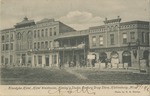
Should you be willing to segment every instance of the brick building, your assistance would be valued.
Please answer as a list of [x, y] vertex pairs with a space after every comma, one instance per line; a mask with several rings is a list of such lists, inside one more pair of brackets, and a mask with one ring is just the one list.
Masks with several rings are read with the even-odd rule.
[[[76, 30], [66, 25], [59, 21], [55, 21], [54, 19], [44, 19], [35, 23], [34, 20], [29, 20], [26, 16], [22, 21], [16, 24], [13, 28], [1, 30], [0, 34], [1, 38], [1, 65], [6, 66], [6, 65], [17, 66], [40, 67], [96, 67], [100, 66], [106, 68], [124, 68], [122, 67], [140, 68], [140, 66], [149, 66], [150, 49], [149, 48], [149, 22], [143, 21], [137, 21], [121, 22], [121, 18], [119, 16], [118, 18], [109, 20], [106, 18], [104, 22], [104, 25], [91, 27], [85, 30], [80, 30], [76, 31]], [[106, 64], [106, 60], [107, 61], [107, 67]]]
[[108, 67], [124, 67], [126, 66], [135, 68], [139, 68], [141, 61], [145, 60], [146, 64], [146, 66], [149, 66], [149, 27], [149, 23], [144, 21], [136, 21], [122, 22], [121, 24], [121, 19], [119, 16], [118, 18], [109, 20], [106, 18], [104, 22], [104, 25], [100, 26], [92, 27], [89, 28], [90, 33], [89, 36], [90, 48], [90, 52], [96, 55], [96, 60], [99, 60], [104, 63], [106, 58], [110, 60], [110, 66]]

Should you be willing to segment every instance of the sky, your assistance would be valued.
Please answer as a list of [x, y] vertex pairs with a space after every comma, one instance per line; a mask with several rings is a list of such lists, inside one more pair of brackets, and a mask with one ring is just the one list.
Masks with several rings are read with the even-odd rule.
[[92, 26], [96, 26], [103, 25], [103, 22], [107, 16], [108, 19], [113, 19], [118, 17], [116, 16], [120, 16], [122, 18], [122, 22], [124, 22], [134, 20], [140, 20], [147, 21], [149, 17], [149, 13], [148, 0], [0, 0], [0, 29], [11, 28], [18, 22], [22, 21], [25, 16], [26, 16], [30, 19], [35, 21], [36, 22], [41, 20], [45, 18], [49, 18], [49, 19], [53, 18], [58, 21], [60, 21], [76, 29], [77, 30], [81, 30], [86, 29]]

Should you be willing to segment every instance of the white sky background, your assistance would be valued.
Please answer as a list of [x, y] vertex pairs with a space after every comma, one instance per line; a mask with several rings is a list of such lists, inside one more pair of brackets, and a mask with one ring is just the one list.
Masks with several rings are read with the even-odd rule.
[[95, 26], [102, 25], [105, 18], [106, 17], [109, 19], [117, 18], [119, 15], [122, 19], [122, 21], [141, 20], [145, 21], [148, 20], [148, 0], [0, 0], [1, 1], [0, 10], [0, 29], [10, 28], [18, 22], [22, 21], [25, 16], [26, 16], [30, 19], [35, 20], [35, 22], [45, 18], [54, 18], [61, 21], [66, 24], [78, 30], [85, 29], [86, 29], [91, 26]]

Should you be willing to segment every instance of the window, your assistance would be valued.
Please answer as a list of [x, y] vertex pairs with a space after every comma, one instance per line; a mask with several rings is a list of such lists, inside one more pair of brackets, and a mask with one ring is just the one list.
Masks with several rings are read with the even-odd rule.
[[40, 42], [38, 42], [38, 49], [40, 49]]
[[34, 49], [36, 49], [36, 45], [37, 46], [35, 42], [34, 44]]
[[4, 56], [1, 56], [1, 63], [4, 63]]
[[103, 36], [99, 36], [99, 44], [102, 45], [103, 45]]
[[135, 32], [131, 32], [130, 35], [131, 42], [135, 42]]
[[42, 28], [41, 33], [41, 37], [44, 37], [44, 30]]
[[42, 64], [42, 56], [38, 56], [38, 64]]
[[145, 32], [142, 32], [142, 41], [144, 44], [146, 40], [145, 36], [146, 38], [146, 36]]
[[28, 39], [31, 39], [32, 37], [32, 32], [30, 31], [28, 31]]
[[45, 41], [45, 48], [48, 48], [48, 41]]
[[6, 50], [9, 50], [9, 44], [6, 44]]
[[126, 44], [127, 42], [127, 34], [125, 33], [123, 33], [123, 44]]
[[114, 34], [110, 34], [110, 44], [113, 45], [114, 45]]
[[34, 30], [34, 38], [36, 38], [36, 30]]
[[12, 33], [10, 39], [13, 40], [13, 35]]
[[44, 48], [44, 42], [41, 42], [41, 48]]
[[49, 48], [53, 47], [52, 46], [52, 41], [49, 41]]
[[13, 49], [13, 43], [11, 43], [10, 48], [12, 51]]
[[21, 33], [17, 33], [17, 39], [20, 40], [21, 38]]
[[49, 33], [50, 36], [52, 36], [52, 28], [50, 28]]
[[5, 44], [1, 45], [3, 46], [2, 49], [4, 52], [5, 48]]
[[5, 64], [8, 64], [8, 58], [5, 58]]
[[10, 65], [13, 61], [13, 57], [14, 56], [10, 55]]
[[5, 38], [6, 37], [2, 36], [2, 42], [4, 42]]
[[7, 33], [6, 37], [6, 41], [9, 41], [9, 35]]
[[47, 38], [48, 34], [48, 29], [45, 29], [45, 35]]
[[32, 42], [30, 41], [28, 41], [28, 49], [32, 49]]
[[93, 36], [92, 39], [92, 45], [95, 46], [96, 46], [96, 36]]
[[54, 27], [54, 35], [56, 35], [56, 27]]
[[38, 30], [38, 37], [40, 37], [40, 30]]

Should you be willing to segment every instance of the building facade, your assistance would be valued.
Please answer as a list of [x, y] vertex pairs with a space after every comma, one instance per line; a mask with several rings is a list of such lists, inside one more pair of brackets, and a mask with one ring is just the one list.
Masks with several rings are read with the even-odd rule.
[[89, 35], [90, 47], [90, 51], [94, 53], [96, 56], [96, 60], [98, 60], [102, 62], [106, 62], [106, 59], [109, 59], [109, 63], [111, 64], [106, 67], [112, 67], [119, 68], [126, 67], [139, 68], [139, 66], [146, 66], [144, 65], [140, 65], [142, 60], [144, 63], [145, 61], [147, 68], [149, 65], [149, 61], [150, 63], [149, 56], [149, 33], [149, 24], [148, 22], [140, 21], [135, 21], [125, 22], [121, 23], [121, 19], [119, 16], [118, 18], [109, 20], [106, 18], [104, 22], [104, 25], [100, 26], [92, 27], [89, 28], [90, 33]]
[[1, 48], [0, 47], [1, 51], [1, 55], [0, 53], [1, 57], [1, 59], [0, 62], [1, 60], [1, 65], [4, 66], [13, 66], [14, 62], [15, 63], [14, 59], [15, 55], [15, 37], [13, 36], [15, 36], [14, 32], [14, 28], [11, 28], [7, 29], [1, 30], [0, 34], [1, 38], [1, 42], [0, 40], [1, 46], [0, 44]]
[[149, 67], [149, 61], [150, 54], [149, 43], [150, 45], [149, 38], [149, 22], [143, 21], [137, 21], [121, 22], [120, 16], [115, 19], [108, 20], [107, 17], [104, 22], [104, 25], [91, 27], [85, 30], [81, 30], [77, 31], [69, 26], [64, 24], [60, 21], [56, 21], [53, 19], [44, 19], [35, 23], [34, 20], [29, 20], [26, 16], [22, 21], [16, 24], [13, 28], [1, 30], [0, 34], [1, 38], [1, 66], [19, 66], [24, 67], [22, 66], [29, 67], [54, 67], [58, 68], [67, 67], [92, 67], [115, 68], [123, 68], [127, 67], [136, 68], [140, 68], [140, 66], [144, 66]]

